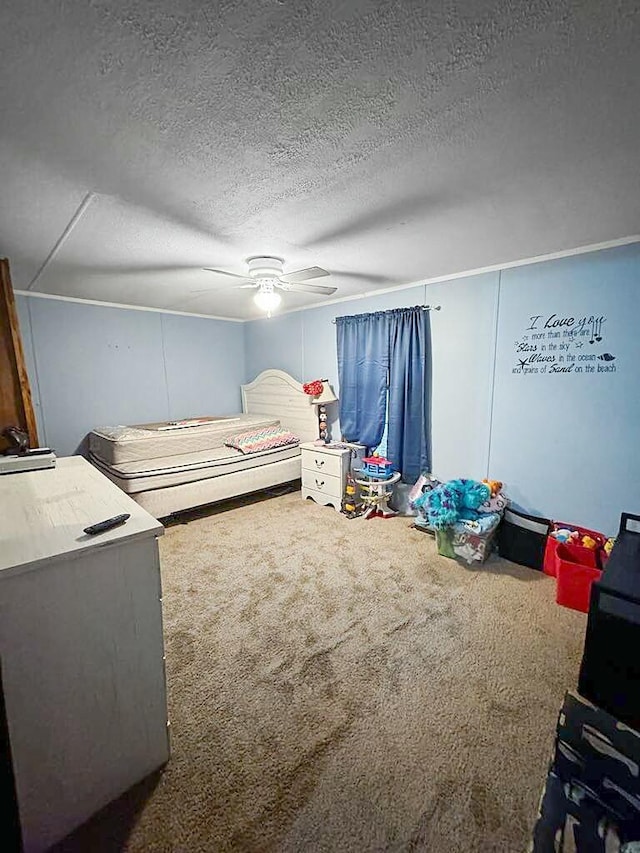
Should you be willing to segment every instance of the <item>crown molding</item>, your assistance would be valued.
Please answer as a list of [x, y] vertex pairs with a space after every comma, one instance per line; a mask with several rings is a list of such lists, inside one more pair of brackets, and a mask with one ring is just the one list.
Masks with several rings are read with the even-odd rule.
[[[416, 287], [451, 281], [488, 273], [554, 260], [640, 243], [640, 233], [626, 237], [595, 243], [560, 251], [508, 262], [499, 263], [491, 265], [414, 281], [323, 301], [319, 303], [277, 312], [276, 317], [316, 309], [330, 305], [353, 301]], [[168, 314], [238, 323], [268, 321], [267, 317], [254, 317], [248, 318], [230, 317], [119, 303], [22, 290], [15, 290], [15, 294], [31, 298], [39, 298], [88, 304], [100, 307], [108, 307]]]
[[154, 307], [142, 306], [113, 302], [101, 301], [90, 299], [22, 290], [15, 290], [14, 294], [32, 298], [37, 298], [68, 302], [88, 304], [93, 306], [159, 313], [237, 323], [244, 323], [247, 319], [232, 317], [226, 317], [208, 314], [195, 313]]

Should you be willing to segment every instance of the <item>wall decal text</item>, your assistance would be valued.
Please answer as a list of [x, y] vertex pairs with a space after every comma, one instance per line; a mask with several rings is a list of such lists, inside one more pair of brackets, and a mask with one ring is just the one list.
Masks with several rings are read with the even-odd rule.
[[520, 339], [516, 340], [514, 348], [516, 360], [511, 373], [523, 375], [541, 374], [549, 375], [617, 373], [616, 356], [609, 352], [604, 342], [606, 316], [593, 314], [569, 315], [550, 313], [529, 316]]

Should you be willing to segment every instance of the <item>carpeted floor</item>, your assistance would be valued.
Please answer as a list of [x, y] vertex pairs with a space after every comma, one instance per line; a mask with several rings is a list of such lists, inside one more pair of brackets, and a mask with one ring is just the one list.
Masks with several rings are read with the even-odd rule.
[[161, 545], [172, 758], [164, 772], [135, 789], [92, 821], [59, 850], [198, 851], [297, 851], [402, 853], [452, 851], [523, 851], [527, 846], [551, 748], [556, 717], [566, 687], [575, 687], [586, 617], [554, 605], [554, 580], [496, 558], [475, 570], [438, 556], [430, 536], [409, 528], [409, 519], [351, 520], [292, 493], [260, 501], [254, 499], [168, 527]]

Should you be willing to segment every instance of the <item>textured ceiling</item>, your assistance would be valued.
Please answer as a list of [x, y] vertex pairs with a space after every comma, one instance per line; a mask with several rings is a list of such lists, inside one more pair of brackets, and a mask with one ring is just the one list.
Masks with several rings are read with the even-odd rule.
[[[419, 0], [225, 0], [214, 4], [189, 0], [76, 0], [5, 0], [0, 8], [0, 251], [11, 259], [15, 288], [233, 317], [256, 316], [250, 293], [200, 268], [211, 265], [243, 273], [243, 259], [254, 254], [280, 254], [287, 269], [321, 264], [342, 296], [626, 236], [640, 231], [640, 8], [636, 0], [530, 0], [526, 3], [483, 0], [429, 3]], [[286, 294], [284, 309], [320, 302], [323, 297]]]

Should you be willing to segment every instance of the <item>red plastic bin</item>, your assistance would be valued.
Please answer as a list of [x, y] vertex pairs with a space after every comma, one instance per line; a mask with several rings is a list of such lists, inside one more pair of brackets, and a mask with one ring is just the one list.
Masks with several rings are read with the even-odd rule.
[[[586, 554], [588, 552], [594, 553], [601, 552], [606, 541], [606, 537], [600, 533], [577, 525], [554, 522], [553, 527], [554, 532], [564, 528], [577, 531], [582, 536], [589, 536], [597, 542], [595, 549], [588, 549], [583, 546], [572, 543], [560, 543], [556, 538], [551, 535], [548, 536], [545, 548], [543, 563], [543, 572], [550, 576], [557, 577], [557, 548], [559, 544], [563, 544], [573, 549], [576, 548], [580, 549], [580, 553]], [[579, 560], [580, 564], [586, 560]], [[597, 561], [592, 565], [597, 566]]]
[[598, 558], [597, 552], [580, 546], [557, 543], [556, 552], [556, 576], [557, 580], [556, 601], [560, 605], [586, 613], [589, 609], [590, 594], [592, 583], [601, 577], [602, 572], [596, 565]]

